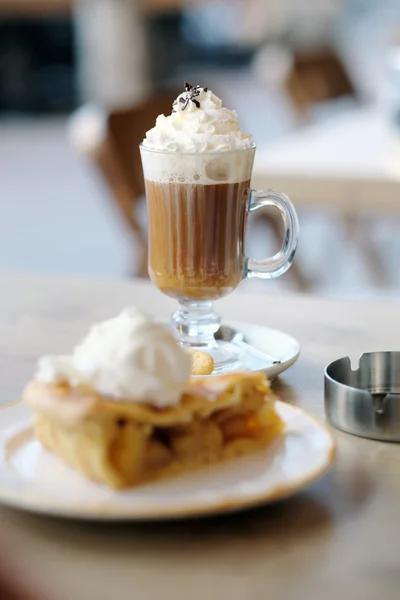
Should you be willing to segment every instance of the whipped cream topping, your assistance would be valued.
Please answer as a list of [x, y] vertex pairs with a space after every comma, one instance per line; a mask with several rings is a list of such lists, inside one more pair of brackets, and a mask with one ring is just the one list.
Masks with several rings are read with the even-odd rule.
[[38, 360], [35, 378], [36, 379], [44, 383], [61, 383], [66, 381], [74, 385], [80, 384], [80, 376], [74, 367], [72, 356], [68, 355], [59, 355], [57, 356], [43, 356]]
[[160, 408], [179, 403], [183, 391], [191, 374], [191, 357], [177, 343], [173, 336], [165, 326], [135, 309], [127, 309], [116, 317], [93, 326], [87, 336], [75, 349], [71, 356], [48, 356], [39, 360], [35, 379], [47, 383], [66, 381], [72, 386], [88, 384], [99, 393], [114, 399], [147, 403]]
[[142, 146], [160, 151], [190, 153], [200, 153], [214, 151], [222, 151], [251, 148], [253, 144], [252, 135], [242, 131], [238, 119], [237, 113], [224, 107], [221, 99], [216, 96], [210, 89], [197, 86], [191, 86], [185, 82], [185, 91], [177, 97], [174, 103], [172, 112], [170, 116], [161, 115], [157, 118], [155, 127], [148, 131]]

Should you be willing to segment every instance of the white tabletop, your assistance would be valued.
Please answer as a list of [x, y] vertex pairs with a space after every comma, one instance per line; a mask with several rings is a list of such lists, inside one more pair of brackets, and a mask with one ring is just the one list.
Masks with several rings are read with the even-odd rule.
[[296, 203], [325, 206], [336, 206], [343, 209], [354, 208], [362, 208], [374, 210], [400, 210], [400, 133], [397, 138], [376, 108], [365, 108], [355, 110], [343, 116], [304, 129], [279, 142], [258, 149], [255, 164], [252, 183], [255, 188], [267, 188], [272, 187], [286, 192]]

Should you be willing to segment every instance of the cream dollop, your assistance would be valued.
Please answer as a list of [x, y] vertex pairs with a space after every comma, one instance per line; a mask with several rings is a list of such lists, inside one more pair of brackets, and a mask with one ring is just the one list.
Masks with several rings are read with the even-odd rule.
[[[253, 140], [251, 135], [242, 131], [238, 119], [237, 113], [224, 107], [221, 99], [216, 96], [212, 91], [206, 88], [197, 87], [189, 89], [178, 96], [173, 105], [173, 110], [170, 116], [161, 115], [157, 118], [155, 127], [148, 131], [142, 145], [155, 150], [174, 152], [194, 152], [199, 153], [213, 151], [221, 151], [252, 148]], [[196, 90], [194, 95], [192, 90]]]
[[67, 381], [73, 385], [78, 384], [80, 379], [79, 373], [77, 373], [74, 367], [72, 356], [68, 355], [63, 355], [53, 356], [43, 356], [38, 360], [35, 378], [36, 379], [44, 383], [59, 383]]
[[111, 398], [128, 401], [144, 402], [161, 408], [170, 405], [177, 404], [191, 374], [191, 356], [179, 347], [173, 336], [165, 326], [135, 309], [127, 309], [116, 317], [93, 326], [87, 336], [75, 349], [72, 356], [63, 356], [45, 357], [39, 361], [36, 379], [47, 383], [65, 381], [73, 385], [81, 383], [89, 384], [96, 391]]

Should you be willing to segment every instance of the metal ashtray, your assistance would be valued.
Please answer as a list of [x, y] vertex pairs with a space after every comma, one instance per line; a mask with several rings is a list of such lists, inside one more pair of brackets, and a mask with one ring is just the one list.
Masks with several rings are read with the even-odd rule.
[[364, 354], [360, 357], [358, 367], [353, 371], [349, 356], [339, 359], [329, 364], [325, 370], [325, 412], [330, 423], [343, 431], [360, 436], [380, 440], [400, 442], [400, 352], [376, 352]]

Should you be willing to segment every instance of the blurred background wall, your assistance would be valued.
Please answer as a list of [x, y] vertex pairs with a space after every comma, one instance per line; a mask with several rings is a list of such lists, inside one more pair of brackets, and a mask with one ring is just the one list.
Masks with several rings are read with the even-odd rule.
[[[306, 192], [298, 207], [303, 232], [295, 272], [276, 281], [253, 284], [270, 291], [287, 289], [347, 297], [385, 295], [398, 297], [400, 286], [400, 244], [396, 181], [399, 173], [397, 129], [400, 125], [400, 56], [399, 45], [400, 7], [398, 0], [59, 0], [0, 0], [0, 268], [64, 274], [115, 276], [144, 274], [146, 215], [137, 145], [159, 112], [169, 112], [172, 99], [181, 91], [183, 79], [208, 86], [239, 114], [243, 129], [253, 132], [261, 153], [280, 156], [288, 178], [305, 167], [296, 163], [303, 150], [308, 156], [308, 180], [320, 167], [320, 156], [327, 154], [325, 175], [339, 183], [347, 163], [352, 180], [363, 183], [349, 194], [346, 211], [324, 180], [312, 182], [321, 200], [308, 205]], [[260, 255], [273, 251], [280, 241], [272, 216], [253, 222], [248, 251]], [[375, 206], [370, 199], [366, 206], [361, 190], [368, 188], [372, 160], [384, 174], [390, 170], [391, 211], [384, 210], [386, 186], [374, 188]], [[384, 130], [392, 146], [389, 162], [379, 150]], [[356, 160], [343, 161], [341, 139], [344, 149], [354, 144]], [[266, 175], [271, 164], [266, 158]], [[336, 134], [336, 147], [330, 143]]]

